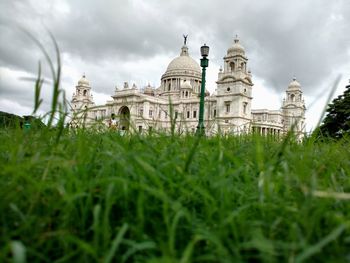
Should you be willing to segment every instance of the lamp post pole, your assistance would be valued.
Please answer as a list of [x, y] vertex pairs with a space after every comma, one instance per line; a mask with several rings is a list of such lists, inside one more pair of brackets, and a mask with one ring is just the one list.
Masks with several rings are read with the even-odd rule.
[[208, 67], [209, 61], [207, 57], [209, 53], [209, 47], [205, 44], [201, 47], [201, 51], [202, 59], [201, 58], [202, 76], [201, 89], [200, 98], [200, 103], [199, 116], [199, 120], [197, 128], [197, 135], [201, 135], [200, 136], [205, 134], [204, 119], [204, 101], [205, 91], [206, 71], [206, 67]]

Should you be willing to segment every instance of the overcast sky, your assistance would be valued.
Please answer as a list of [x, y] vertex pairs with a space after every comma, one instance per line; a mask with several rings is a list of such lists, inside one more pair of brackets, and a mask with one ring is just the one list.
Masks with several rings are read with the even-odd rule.
[[[227, 50], [233, 44], [234, 35], [238, 35], [249, 59], [248, 66], [252, 70], [254, 84], [253, 91], [253, 108], [278, 109], [287, 87], [294, 75], [301, 84], [306, 99], [308, 130], [313, 127], [325, 102], [325, 98], [338, 74], [342, 74], [342, 79], [336, 94], [342, 93], [350, 75], [350, 0], [309, 0], [305, 1], [277, 0], [219, 0], [215, 1], [203, 0], [102, 0], [98, 1], [80, 0], [12, 0], [0, 2], [0, 110], [20, 114], [30, 114], [33, 106], [33, 83], [27, 79], [36, 77], [39, 60], [45, 61], [42, 53], [38, 47], [21, 29], [28, 31], [38, 39], [53, 57], [53, 45], [46, 30], [52, 32], [60, 48], [63, 67], [62, 86], [70, 98], [81, 75], [85, 73], [92, 86], [95, 101], [100, 104], [110, 99], [117, 84], [120, 88], [125, 80], [140, 87], [150, 84], [159, 87], [160, 79], [170, 61], [179, 54], [183, 41], [182, 34], [188, 34], [189, 54], [199, 62], [199, 47], [205, 43], [210, 47], [207, 87], [212, 93], [215, 89], [217, 74]], [[48, 111], [50, 102], [50, 86], [46, 85], [43, 93], [44, 101], [41, 112]], [[46, 76], [50, 80], [47, 64], [43, 64]]]

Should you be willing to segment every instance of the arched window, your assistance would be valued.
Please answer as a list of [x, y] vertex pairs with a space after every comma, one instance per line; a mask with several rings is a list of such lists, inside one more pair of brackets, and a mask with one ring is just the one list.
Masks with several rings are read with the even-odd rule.
[[290, 97], [292, 102], [296, 101], [295, 100], [295, 95], [293, 94], [292, 93]]
[[245, 71], [244, 63], [242, 61], [241, 66], [241, 70], [244, 71]]
[[84, 96], [88, 95], [87, 94], [87, 90], [84, 90], [83, 93]]
[[168, 91], [172, 90], [171, 89], [171, 84], [169, 82], [168, 87]]
[[187, 90], [185, 94], [186, 98], [188, 97], [188, 92]]
[[235, 71], [235, 64], [236, 63], [232, 62], [230, 64], [231, 71]]

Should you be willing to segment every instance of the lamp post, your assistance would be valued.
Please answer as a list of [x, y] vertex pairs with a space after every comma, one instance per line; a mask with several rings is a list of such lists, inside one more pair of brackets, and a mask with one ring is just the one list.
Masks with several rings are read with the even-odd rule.
[[208, 67], [209, 61], [207, 58], [207, 57], [209, 53], [209, 47], [204, 44], [200, 49], [202, 57], [201, 61], [202, 73], [201, 91], [200, 98], [200, 99], [199, 120], [197, 128], [197, 134], [200, 135], [204, 135], [205, 131], [204, 122], [204, 103], [205, 89], [205, 85], [206, 67]]

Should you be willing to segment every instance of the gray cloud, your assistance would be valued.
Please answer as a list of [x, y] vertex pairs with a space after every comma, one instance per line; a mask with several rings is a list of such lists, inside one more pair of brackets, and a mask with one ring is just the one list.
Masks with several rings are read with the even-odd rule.
[[[190, 51], [193, 57], [199, 58], [198, 49], [205, 42], [211, 47], [210, 56], [213, 65], [222, 65], [222, 58], [231, 44], [235, 33], [239, 35], [249, 58], [249, 65], [256, 77], [263, 79], [268, 87], [279, 92], [283, 92], [293, 75], [297, 76], [307, 94], [313, 94], [330, 76], [349, 61], [349, 49], [350, 37], [346, 30], [350, 25], [350, 5], [347, 0], [330, 1], [326, 0], [292, 1], [264, 0], [243, 1], [235, 0], [210, 1], [160, 0], [143, 1], [139, 0], [121, 1], [104, 0], [99, 2], [78, 0], [74, 1], [23, 1], [16, 0], [0, 2], [0, 33], [2, 37], [0, 44], [0, 66], [35, 75], [37, 71], [37, 60], [44, 60], [41, 50], [17, 27], [24, 27], [39, 39], [53, 56], [54, 50], [45, 28], [49, 29], [55, 36], [67, 65], [79, 72], [86, 72], [96, 91], [111, 94], [116, 83], [128, 80], [158, 82], [171, 59], [179, 53], [183, 33], [189, 33]], [[23, 89], [30, 90], [20, 82], [17, 86], [22, 86], [21, 91], [15, 88], [3, 87], [4, 79], [1, 85], [1, 96], [12, 95], [18, 91], [16, 100], [25, 101], [31, 90], [26, 93]], [[73, 89], [77, 80], [66, 71], [62, 79], [64, 87]], [[50, 77], [46, 64], [45, 76]]]
[[[34, 104], [34, 84], [35, 80], [32, 79], [36, 76], [29, 77], [25, 76], [21, 77], [13, 76], [7, 76], [6, 78], [0, 77], [0, 98], [5, 99], [11, 101], [17, 102], [23, 107], [32, 109]], [[47, 111], [50, 107], [50, 101], [52, 94], [51, 90], [50, 81], [45, 80], [42, 88], [41, 97], [44, 99], [42, 107]], [[2, 71], [0, 71], [1, 75], [5, 73]]]

